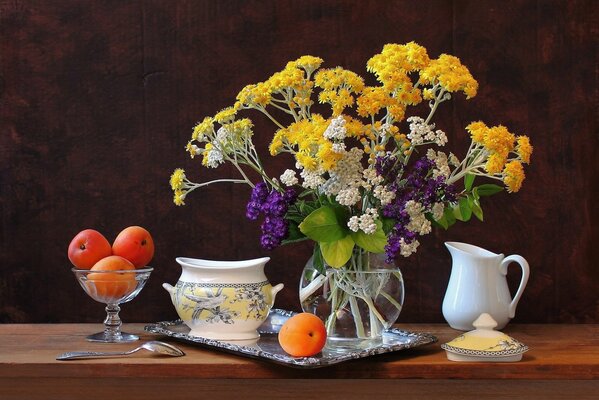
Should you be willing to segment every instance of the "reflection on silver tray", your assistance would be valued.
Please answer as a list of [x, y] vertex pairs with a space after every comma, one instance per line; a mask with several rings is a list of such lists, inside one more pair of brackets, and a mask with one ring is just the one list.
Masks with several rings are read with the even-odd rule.
[[279, 345], [277, 335], [284, 322], [295, 313], [279, 309], [272, 309], [267, 319], [259, 329], [260, 339], [248, 342], [226, 342], [188, 335], [190, 330], [181, 320], [160, 322], [148, 325], [144, 329], [149, 332], [168, 336], [183, 341], [197, 344], [243, 356], [262, 359], [297, 368], [315, 368], [333, 365], [347, 360], [363, 358], [371, 356], [420, 346], [436, 342], [438, 338], [428, 333], [414, 333], [397, 329], [390, 329], [384, 332], [382, 343], [376, 346], [357, 351], [341, 353], [329, 352], [326, 348], [316, 356], [296, 358], [286, 354]]

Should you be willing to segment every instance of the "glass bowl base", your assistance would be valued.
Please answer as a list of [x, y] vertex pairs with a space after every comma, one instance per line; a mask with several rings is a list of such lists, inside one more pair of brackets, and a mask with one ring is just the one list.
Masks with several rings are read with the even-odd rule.
[[92, 342], [113, 343], [122, 343], [131, 342], [139, 340], [139, 336], [132, 334], [121, 332], [116, 335], [108, 334], [105, 332], [99, 332], [92, 335], [87, 336], [87, 340]]

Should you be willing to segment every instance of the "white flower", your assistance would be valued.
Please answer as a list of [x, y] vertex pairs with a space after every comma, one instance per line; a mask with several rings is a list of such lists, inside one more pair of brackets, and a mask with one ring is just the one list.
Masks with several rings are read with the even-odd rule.
[[338, 195], [342, 189], [355, 188], [361, 185], [362, 179], [362, 168], [361, 159], [363, 155], [363, 151], [354, 147], [350, 151], [344, 153], [342, 159], [338, 161], [334, 168], [328, 172], [329, 178], [321, 184], [320, 191], [328, 195]]
[[432, 149], [428, 149], [427, 154], [428, 159], [435, 162], [436, 168], [433, 169], [433, 178], [438, 178], [436, 177], [442, 176], [448, 178], [451, 172], [449, 166], [449, 162], [448, 157], [445, 153], [440, 151], [436, 152]]
[[414, 145], [421, 145], [425, 143], [434, 143], [439, 146], [444, 146], [448, 140], [446, 135], [443, 131], [439, 130], [434, 131], [435, 125], [433, 124], [426, 124], [423, 118], [413, 116], [408, 118], [410, 132], [407, 136]]
[[374, 197], [380, 200], [381, 204], [383, 206], [391, 203], [394, 199], [396, 195], [394, 192], [387, 190], [386, 186], [381, 185], [377, 185], [374, 189], [373, 193]]
[[410, 231], [418, 233], [420, 235], [424, 235], [430, 233], [432, 228], [431, 222], [427, 219], [424, 213], [425, 210], [422, 204], [413, 200], [406, 202], [405, 207], [404, 207], [410, 218], [410, 221], [406, 227]]
[[337, 143], [333, 143], [332, 147], [332, 151], [335, 153], [344, 153], [346, 149], [346, 147], [345, 143], [341, 142]]
[[211, 168], [217, 168], [220, 164], [224, 163], [224, 158], [222, 152], [215, 146], [213, 146], [209, 151], [208, 153], [206, 165]]
[[350, 187], [340, 190], [336, 197], [336, 201], [340, 204], [346, 206], [352, 206], [358, 202], [361, 198], [360, 194], [358, 189], [354, 187]]
[[372, 234], [376, 231], [377, 227], [376, 225], [375, 218], [373, 215], [366, 213], [368, 214], [363, 214], [359, 219], [359, 226], [362, 231], [367, 234]]
[[298, 178], [296, 177], [296, 173], [294, 170], [288, 169], [284, 171], [284, 172], [280, 177], [280, 182], [289, 187], [297, 184], [298, 182]]
[[459, 166], [460, 162], [458, 158], [452, 153], [450, 152], [448, 159], [448, 163], [451, 165], [455, 167]]
[[349, 220], [347, 224], [348, 228], [352, 231], [357, 233], [360, 228], [359, 225], [359, 217], [357, 216], [352, 216]]
[[347, 131], [345, 127], [345, 119], [341, 115], [333, 119], [323, 134], [326, 139], [333, 140], [342, 140], [346, 137]]
[[324, 179], [318, 171], [311, 171], [303, 169], [300, 174], [303, 180], [302, 186], [307, 189], [316, 189], [326, 181]]
[[433, 205], [432, 210], [433, 218], [436, 220], [438, 220], [443, 217], [445, 207], [443, 203], [438, 202]]
[[442, 131], [441, 130], [437, 130], [436, 132], [436, 136], [435, 143], [439, 146], [444, 146], [448, 141], [446, 134]]
[[414, 240], [410, 243], [408, 245], [402, 237], [400, 240], [400, 254], [405, 257], [407, 257], [416, 252], [419, 245], [420, 244], [418, 240]]

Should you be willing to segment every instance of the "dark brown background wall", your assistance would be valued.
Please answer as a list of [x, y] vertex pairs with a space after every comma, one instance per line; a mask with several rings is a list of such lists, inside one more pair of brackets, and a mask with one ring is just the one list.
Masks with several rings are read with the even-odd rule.
[[[415, 41], [425, 46], [433, 58], [444, 52], [459, 56], [480, 83], [479, 96], [468, 102], [458, 95], [438, 113], [437, 125], [448, 133], [453, 150], [464, 153], [468, 143], [463, 127], [474, 119], [507, 126], [513, 131], [530, 136], [536, 150], [522, 191], [512, 196], [504, 192], [484, 202], [485, 223], [473, 222], [428, 235], [416, 257], [401, 261], [408, 295], [400, 321], [443, 322], [440, 308], [450, 271], [450, 258], [442, 243], [447, 240], [466, 241], [498, 252], [523, 254], [530, 262], [532, 275], [517, 312], [517, 322], [599, 322], [598, 211], [596, 199], [599, 194], [598, 128], [597, 2], [593, 1], [212, 1], [42, 1], [0, 0], [0, 215], [0, 322], [34, 322], [101, 321], [104, 309], [85, 295], [72, 276], [66, 253], [68, 242], [78, 231], [90, 227], [104, 232], [111, 241], [122, 228], [135, 224], [147, 227], [156, 239], [155, 271], [143, 292], [122, 310], [124, 321], [152, 321], [176, 318], [162, 282], [175, 283], [181, 271], [173, 258], [182, 255], [218, 259], [241, 259], [270, 254], [267, 274], [272, 281], [286, 284], [276, 306], [298, 310], [297, 281], [311, 250], [307, 242], [266, 253], [259, 248], [258, 225], [244, 218], [244, 206], [250, 191], [244, 186], [213, 186], [189, 196], [187, 207], [173, 206], [167, 180], [174, 167], [182, 166], [196, 181], [235, 173], [230, 169], [208, 171], [186, 156], [184, 148], [195, 122], [233, 103], [236, 93], [245, 85], [263, 80], [302, 54], [322, 56], [327, 67], [342, 65], [366, 76], [365, 62], [386, 43]], [[274, 128], [255, 113], [257, 144], [265, 149]], [[270, 173], [281, 173], [285, 162], [264, 154]], [[510, 274], [512, 286], [520, 276], [514, 269]]]

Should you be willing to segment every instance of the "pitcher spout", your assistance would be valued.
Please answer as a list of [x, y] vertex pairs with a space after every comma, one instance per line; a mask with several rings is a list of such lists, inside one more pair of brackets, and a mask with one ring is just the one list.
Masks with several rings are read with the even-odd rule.
[[459, 242], [445, 242], [444, 244], [449, 251], [452, 256], [461, 255], [465, 255], [473, 257], [484, 258], [498, 257], [502, 258], [505, 256], [502, 254], [497, 254], [477, 246], [465, 243]]

